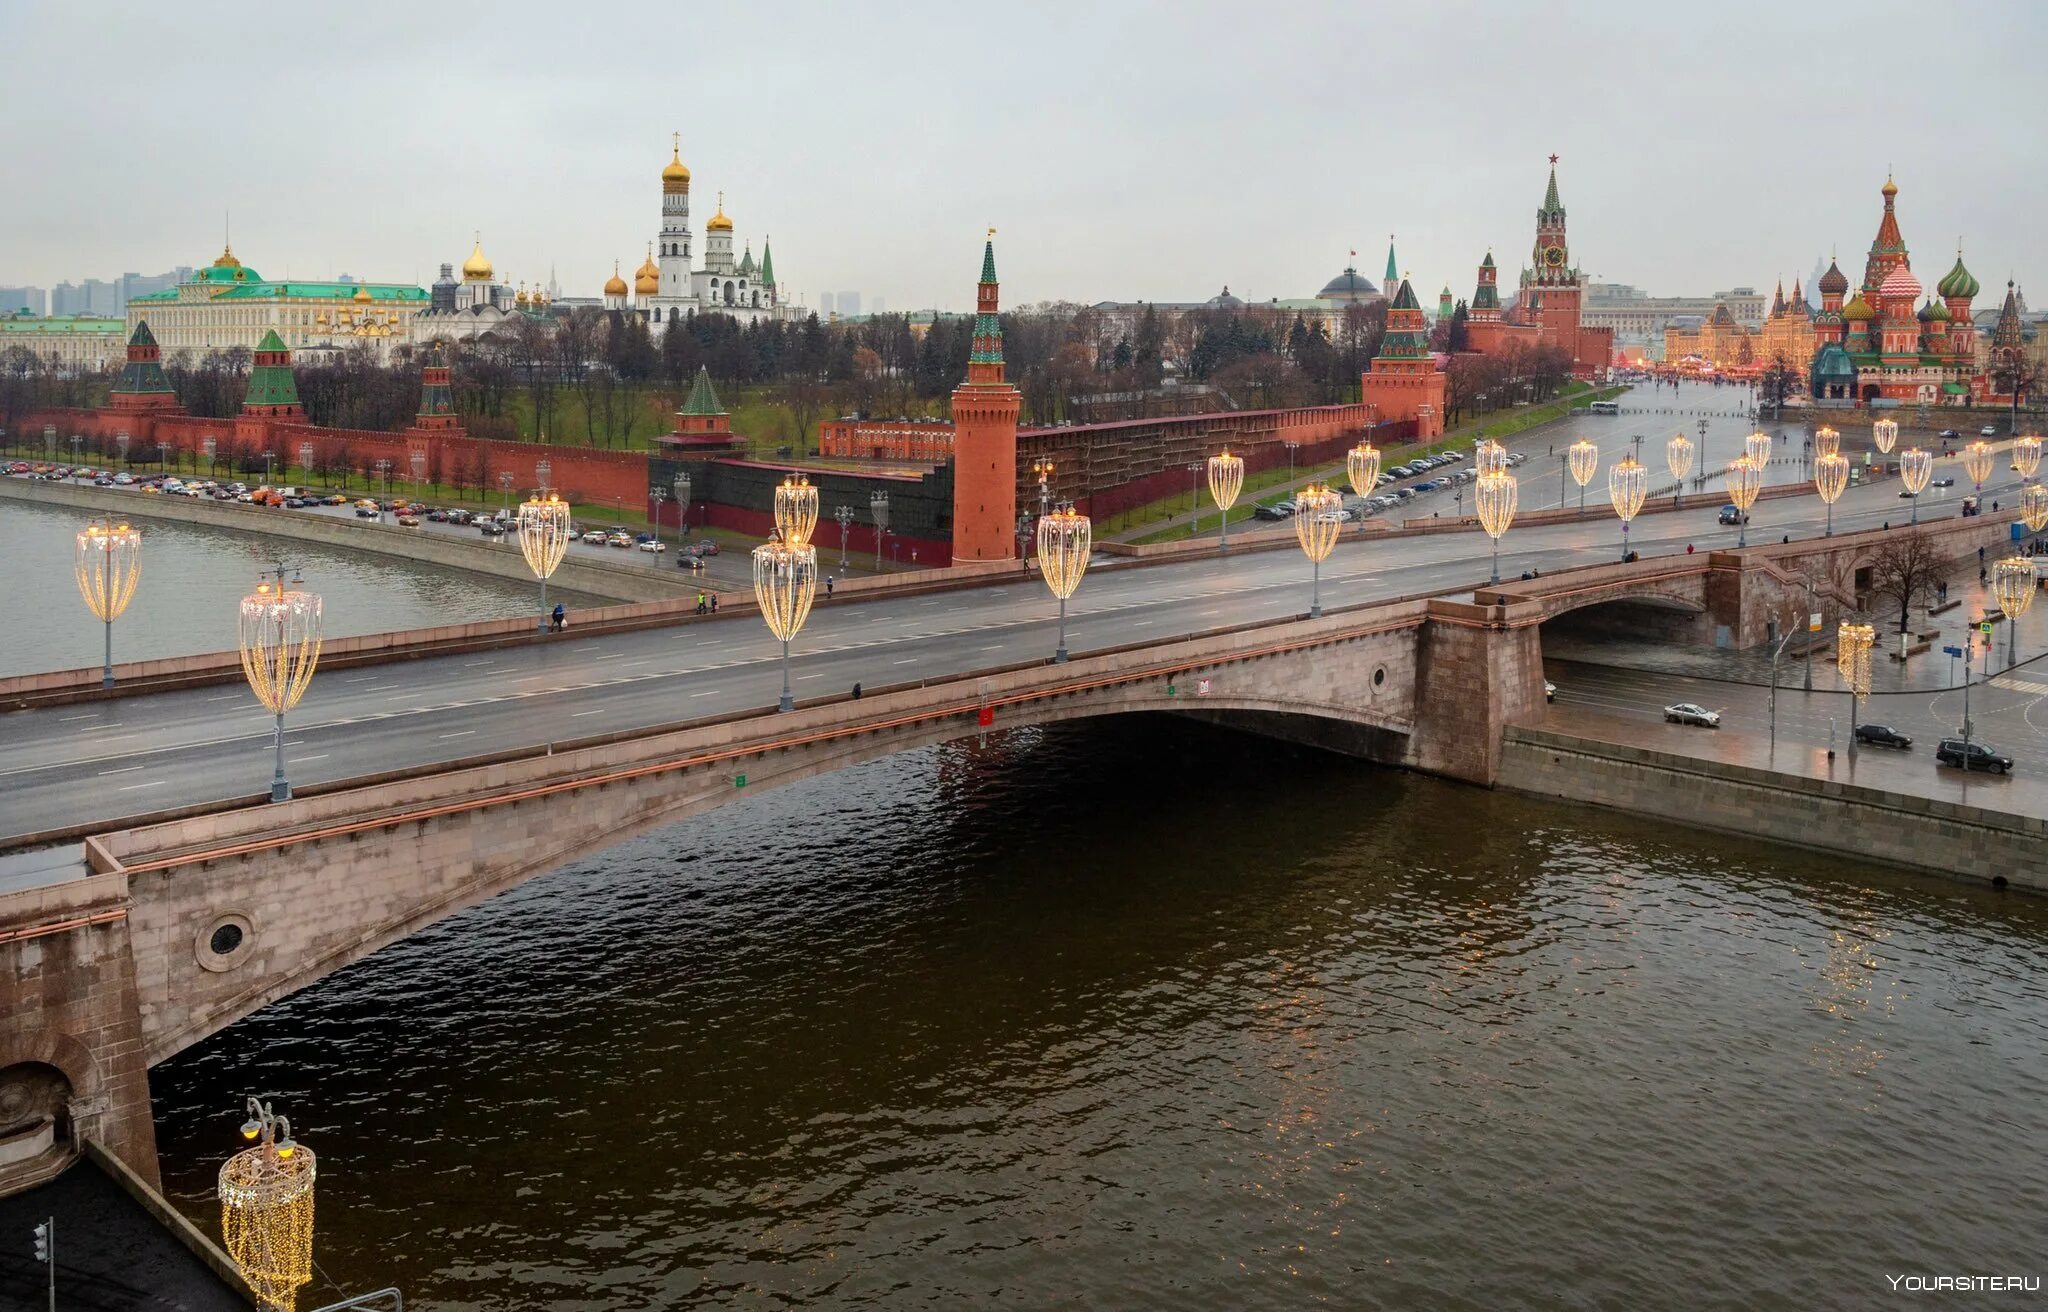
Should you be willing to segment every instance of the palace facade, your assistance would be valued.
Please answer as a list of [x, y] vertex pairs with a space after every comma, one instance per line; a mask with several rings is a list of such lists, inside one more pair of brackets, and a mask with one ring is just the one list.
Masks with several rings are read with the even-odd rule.
[[195, 356], [240, 347], [253, 352], [272, 330], [292, 349], [328, 344], [339, 346], [361, 341], [383, 354], [391, 342], [411, 340], [414, 319], [429, 307], [425, 289], [399, 284], [335, 281], [269, 280], [240, 262], [228, 246], [216, 260], [173, 287], [131, 299], [126, 306], [126, 330], [131, 334], [146, 318], [161, 350], [172, 356], [185, 353]]

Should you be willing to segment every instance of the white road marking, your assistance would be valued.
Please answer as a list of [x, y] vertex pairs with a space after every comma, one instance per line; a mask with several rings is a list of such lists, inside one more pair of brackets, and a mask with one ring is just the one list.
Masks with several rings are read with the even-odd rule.
[[83, 719], [88, 719], [97, 718], [104, 712], [92, 712], [82, 714], [60, 717], [60, 722], [68, 722]]
[[324, 753], [310, 756], [296, 757], [292, 757], [294, 764], [302, 764], [320, 760], [328, 759], [331, 754]]
[[167, 781], [161, 780], [132, 785], [124, 786], [117, 791], [132, 791], [140, 789], [144, 789], [163, 785]]
[[897, 665], [916, 663], [917, 658], [903, 658], [892, 662], [892, 664]]
[[137, 771], [146, 768], [143, 764], [131, 766], [99, 771], [98, 774], [102, 776]]
[[718, 695], [720, 690], [709, 690], [707, 691], [689, 694], [692, 699]]
[[474, 735], [478, 731], [474, 730], [465, 730], [436, 736], [441, 739], [448, 739]]
[[796, 676], [797, 680], [800, 681], [824, 677], [823, 672], [820, 672]]
[[607, 708], [600, 708], [596, 709], [572, 713], [570, 718], [579, 718], [602, 713]]
[[204, 699], [208, 702], [215, 702], [236, 699], [243, 695], [241, 692], [210, 697]]

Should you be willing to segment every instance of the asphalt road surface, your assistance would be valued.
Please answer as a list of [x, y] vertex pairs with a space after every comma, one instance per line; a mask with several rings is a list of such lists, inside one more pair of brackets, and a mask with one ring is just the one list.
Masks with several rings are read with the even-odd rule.
[[[779, 647], [753, 614], [586, 640], [570, 632], [545, 644], [320, 675], [288, 721], [288, 776], [303, 784], [774, 705], [780, 690]], [[263, 791], [271, 775], [270, 721], [244, 687], [223, 686], [11, 713], [0, 719], [0, 839], [71, 823], [92, 823]], [[1050, 656], [1055, 644], [1055, 604], [1038, 578], [1021, 573], [1016, 582], [919, 598], [844, 599], [819, 606], [792, 648], [795, 696], [963, 674]], [[1075, 654], [1238, 623], [1298, 617], [1309, 605], [1309, 567], [1298, 551], [1264, 551], [1169, 565], [1093, 569], [1070, 604], [1069, 645]], [[1323, 568], [1323, 602], [1329, 607], [1422, 592], [1455, 592], [1487, 582], [1487, 540], [1474, 532], [1377, 542], [1345, 542]], [[1620, 540], [1614, 520], [1513, 530], [1502, 545], [1502, 576], [1615, 560]], [[1655, 515], [1639, 521], [1632, 542], [1646, 555], [1732, 544], [1733, 534], [1706, 509]], [[1823, 506], [1804, 496], [1758, 504], [1750, 530], [1758, 538], [1819, 535]], [[1899, 517], [1891, 487], [1852, 490], [1835, 509], [1837, 530]]]

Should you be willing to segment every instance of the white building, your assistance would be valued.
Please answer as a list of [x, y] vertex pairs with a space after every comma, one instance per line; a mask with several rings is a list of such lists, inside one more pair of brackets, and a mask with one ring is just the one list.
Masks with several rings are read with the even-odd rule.
[[735, 258], [733, 220], [725, 214], [721, 192], [717, 213], [706, 223], [702, 267], [696, 266], [690, 217], [691, 172], [680, 160], [679, 136], [669, 164], [662, 169], [662, 207], [658, 235], [645, 263], [636, 272], [629, 305], [620, 274], [606, 284], [604, 302], [608, 309], [629, 310], [648, 318], [656, 335], [693, 313], [708, 312], [728, 314], [743, 321], [799, 319], [801, 311], [783, 301], [778, 288], [767, 238], [758, 266], [749, 245]]

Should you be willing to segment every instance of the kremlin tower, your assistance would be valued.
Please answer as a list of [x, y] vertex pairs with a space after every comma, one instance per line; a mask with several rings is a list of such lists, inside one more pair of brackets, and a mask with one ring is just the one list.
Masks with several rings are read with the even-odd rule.
[[1012, 560], [1018, 509], [1017, 427], [1022, 397], [1006, 382], [991, 229], [977, 292], [977, 308], [966, 380], [953, 392], [954, 454], [953, 563], [957, 565]]
[[1403, 278], [1387, 311], [1386, 326], [1380, 350], [1361, 380], [1361, 397], [1379, 420], [1416, 421], [1415, 440], [1426, 442], [1442, 435], [1447, 381], [1437, 365], [1429, 344], [1426, 320], [1409, 280]]

